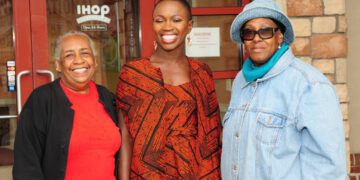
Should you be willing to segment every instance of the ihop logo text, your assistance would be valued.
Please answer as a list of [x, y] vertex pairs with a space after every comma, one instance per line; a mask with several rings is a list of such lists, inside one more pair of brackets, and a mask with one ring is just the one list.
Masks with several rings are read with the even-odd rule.
[[76, 19], [77, 23], [80, 24], [89, 21], [100, 21], [109, 24], [111, 20], [111, 19], [105, 16], [105, 15], [109, 14], [110, 10], [110, 7], [107, 5], [101, 5], [103, 6], [95, 5], [77, 5], [77, 14], [82, 16]]

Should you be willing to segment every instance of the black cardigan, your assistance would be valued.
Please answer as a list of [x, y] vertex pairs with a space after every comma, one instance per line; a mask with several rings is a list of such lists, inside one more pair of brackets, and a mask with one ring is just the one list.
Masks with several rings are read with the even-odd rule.
[[[14, 156], [13, 177], [15, 180], [20, 179], [29, 179], [33, 180], [38, 179], [59, 180], [65, 178], [65, 174], [70, 138], [73, 124], [74, 112], [71, 108], [71, 104], [60, 86], [59, 79], [55, 81], [42, 86], [34, 90], [25, 104], [20, 116], [15, 139], [14, 152]], [[117, 114], [115, 106], [115, 96], [104, 87], [97, 85], [99, 100], [104, 106], [106, 110], [116, 125], [118, 125]], [[117, 175], [117, 167], [118, 161], [116, 156], [115, 174]]]

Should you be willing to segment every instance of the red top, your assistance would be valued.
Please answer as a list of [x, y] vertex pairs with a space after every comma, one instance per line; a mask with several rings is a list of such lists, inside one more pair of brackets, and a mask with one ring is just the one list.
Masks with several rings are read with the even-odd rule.
[[65, 87], [61, 81], [61, 87], [72, 104], [72, 108], [74, 111], [73, 127], [70, 140], [67, 163], [65, 179], [80, 180], [103, 179], [101, 180], [115, 179], [114, 169], [115, 171], [115, 153], [119, 150], [121, 143], [120, 133], [118, 128], [106, 111], [102, 104], [99, 102], [98, 93], [94, 82], [90, 82], [90, 91], [86, 94], [79, 94], [71, 91]]
[[168, 84], [164, 84], [162, 74], [160, 69], [152, 65], [149, 59], [139, 59], [128, 63], [124, 66], [120, 74], [117, 91], [117, 100], [118, 108], [122, 110], [125, 121], [133, 140], [133, 149], [131, 171], [131, 179], [220, 179], [220, 121], [219, 110], [215, 92], [215, 88], [210, 69], [204, 64], [197, 61], [189, 60], [191, 81], [178, 86], [173, 86]]

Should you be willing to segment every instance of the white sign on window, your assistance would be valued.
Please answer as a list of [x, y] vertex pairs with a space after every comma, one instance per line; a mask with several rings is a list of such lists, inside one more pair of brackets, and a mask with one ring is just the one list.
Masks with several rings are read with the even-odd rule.
[[220, 36], [219, 32], [220, 32], [218, 27], [204, 28], [200, 27], [193, 27], [191, 31], [188, 35], [186, 39], [186, 55], [190, 57], [219, 57], [220, 55]]

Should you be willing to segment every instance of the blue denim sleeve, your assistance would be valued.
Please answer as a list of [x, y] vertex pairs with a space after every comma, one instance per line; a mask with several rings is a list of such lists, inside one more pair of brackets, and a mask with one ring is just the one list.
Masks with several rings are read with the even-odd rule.
[[346, 160], [345, 141], [342, 117], [338, 99], [335, 91], [332, 85], [327, 83], [313, 83], [302, 95], [298, 108], [298, 120], [297, 127], [301, 134], [302, 145], [300, 151], [300, 156], [302, 179], [307, 179], [326, 180], [330, 179], [335, 180], [342, 180], [346, 179]]

